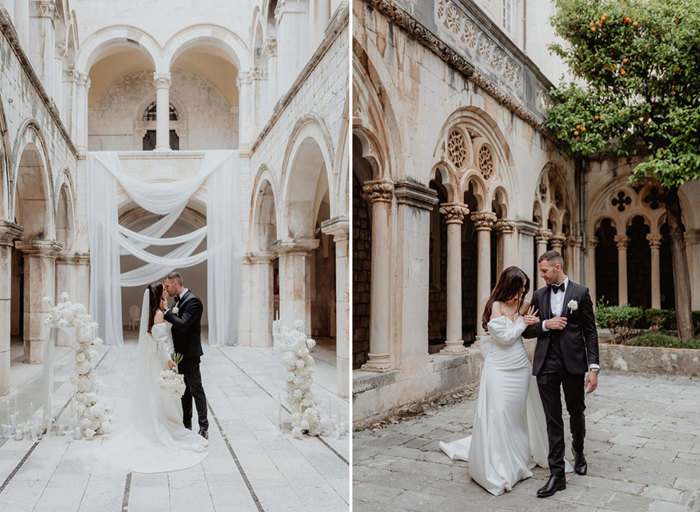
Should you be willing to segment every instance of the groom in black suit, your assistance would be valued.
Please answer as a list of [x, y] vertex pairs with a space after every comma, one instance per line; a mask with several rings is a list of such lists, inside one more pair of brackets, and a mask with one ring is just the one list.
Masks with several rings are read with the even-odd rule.
[[172, 333], [175, 352], [184, 356], [178, 366], [178, 372], [183, 375], [186, 388], [181, 400], [183, 409], [183, 422], [185, 427], [191, 430], [192, 414], [192, 401], [193, 397], [196, 406], [199, 425], [199, 434], [208, 440], [208, 426], [206, 397], [203, 389], [201, 375], [199, 367], [200, 358], [203, 354], [201, 342], [201, 319], [203, 311], [203, 305], [200, 299], [188, 289], [184, 287], [181, 275], [177, 272], [171, 272], [164, 281], [164, 286], [169, 296], [174, 298], [173, 308], [165, 311], [164, 319], [172, 324]]
[[522, 336], [526, 338], [538, 337], [533, 363], [533, 373], [537, 378], [538, 388], [545, 412], [549, 445], [548, 460], [551, 474], [547, 482], [537, 493], [537, 497], [547, 497], [566, 488], [564, 456], [565, 448], [560, 387], [563, 387], [566, 406], [569, 413], [575, 472], [582, 475], [587, 473], [587, 464], [583, 453], [585, 432], [585, 394], [593, 392], [597, 388], [599, 365], [598, 341], [591, 299], [587, 288], [570, 281], [563, 271], [563, 258], [557, 251], [548, 251], [541, 255], [538, 261], [539, 270], [547, 285], [534, 293], [531, 305], [539, 311], [542, 322], [527, 327]]

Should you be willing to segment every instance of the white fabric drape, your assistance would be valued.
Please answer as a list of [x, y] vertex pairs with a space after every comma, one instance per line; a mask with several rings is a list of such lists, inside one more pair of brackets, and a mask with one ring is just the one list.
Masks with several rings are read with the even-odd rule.
[[[123, 344], [121, 324], [121, 287], [143, 286], [163, 278], [168, 272], [208, 261], [207, 285], [209, 300], [209, 344], [214, 345], [236, 344], [240, 266], [242, 245], [239, 229], [238, 208], [231, 206], [231, 196], [237, 192], [238, 156], [236, 151], [206, 151], [199, 172], [193, 176], [176, 182], [149, 183], [123, 173], [117, 152], [88, 152], [89, 226], [91, 261], [90, 301], [92, 315], [100, 326], [100, 334], [107, 344]], [[207, 226], [181, 236], [161, 238], [176, 221], [192, 196], [207, 180]], [[146, 210], [164, 217], [137, 233], [118, 224], [117, 198], [115, 181], [119, 183], [134, 202]], [[145, 262], [144, 266], [120, 274], [119, 255], [132, 255]], [[145, 250], [149, 245], [166, 246], [182, 244], [163, 256], [157, 256]], [[193, 254], [206, 237], [208, 249]]]

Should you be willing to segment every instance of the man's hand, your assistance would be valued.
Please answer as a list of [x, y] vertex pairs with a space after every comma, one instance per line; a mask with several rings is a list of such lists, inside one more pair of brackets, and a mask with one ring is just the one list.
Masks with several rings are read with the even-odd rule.
[[587, 375], [585, 380], [584, 387], [586, 390], [586, 394], [590, 394], [597, 388], [598, 382], [598, 374], [594, 372], [589, 371]]
[[176, 364], [171, 360], [168, 361], [168, 366], [171, 371], [174, 368], [176, 368]]
[[549, 330], [561, 330], [565, 328], [567, 324], [567, 320], [566, 317], [555, 317], [550, 319], [545, 320], [545, 327]]

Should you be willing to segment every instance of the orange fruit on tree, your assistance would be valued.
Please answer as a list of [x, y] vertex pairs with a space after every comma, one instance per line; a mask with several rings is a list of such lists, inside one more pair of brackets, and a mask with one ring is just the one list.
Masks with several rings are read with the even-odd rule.
[[621, 75], [625, 75], [626, 73], [627, 72], [623, 69], [621, 69], [620, 72]]
[[578, 131], [574, 131], [574, 135], [577, 136], [579, 135], [579, 132]]
[[585, 126], [581, 128], [581, 131], [583, 132], [587, 131], [586, 130]]
[[633, 25], [633, 27], [637, 27], [638, 26], [638, 22], [634, 22]]
[[626, 64], [628, 61], [628, 60], [629, 59], [625, 58], [621, 61]]
[[682, 69], [680, 67], [676, 67], [676, 72], [678, 72]]
[[594, 32], [596, 31], [596, 27], [591, 27], [591, 31]]
[[600, 118], [597, 114], [595, 117], [595, 120], [599, 120]]
[[596, 22], [596, 26], [599, 27], [603, 26], [602, 25], [600, 22]]

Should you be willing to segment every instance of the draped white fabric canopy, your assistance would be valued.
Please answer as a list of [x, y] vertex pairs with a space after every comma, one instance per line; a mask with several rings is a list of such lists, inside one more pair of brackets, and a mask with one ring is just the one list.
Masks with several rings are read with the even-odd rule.
[[[206, 151], [199, 172], [192, 176], [175, 182], [162, 182], [156, 183], [139, 180], [124, 173], [117, 152], [88, 152], [88, 221], [91, 263], [90, 284], [90, 308], [92, 317], [99, 325], [100, 336], [109, 344], [122, 344], [121, 287], [145, 286], [161, 279], [171, 270], [190, 267], [207, 260], [209, 344], [215, 346], [236, 343], [242, 249], [237, 208], [231, 205], [231, 196], [237, 192], [238, 156], [237, 151]], [[184, 235], [166, 238], [162, 237], [177, 220], [190, 199], [206, 181], [207, 195], [207, 225]], [[146, 211], [165, 216], [137, 233], [118, 224], [117, 183], [121, 185], [132, 200]], [[133, 255], [147, 264], [122, 274], [120, 268], [120, 255]], [[170, 246], [179, 245], [162, 257], [146, 251], [149, 246]], [[193, 254], [205, 237], [207, 241], [206, 250]]]

